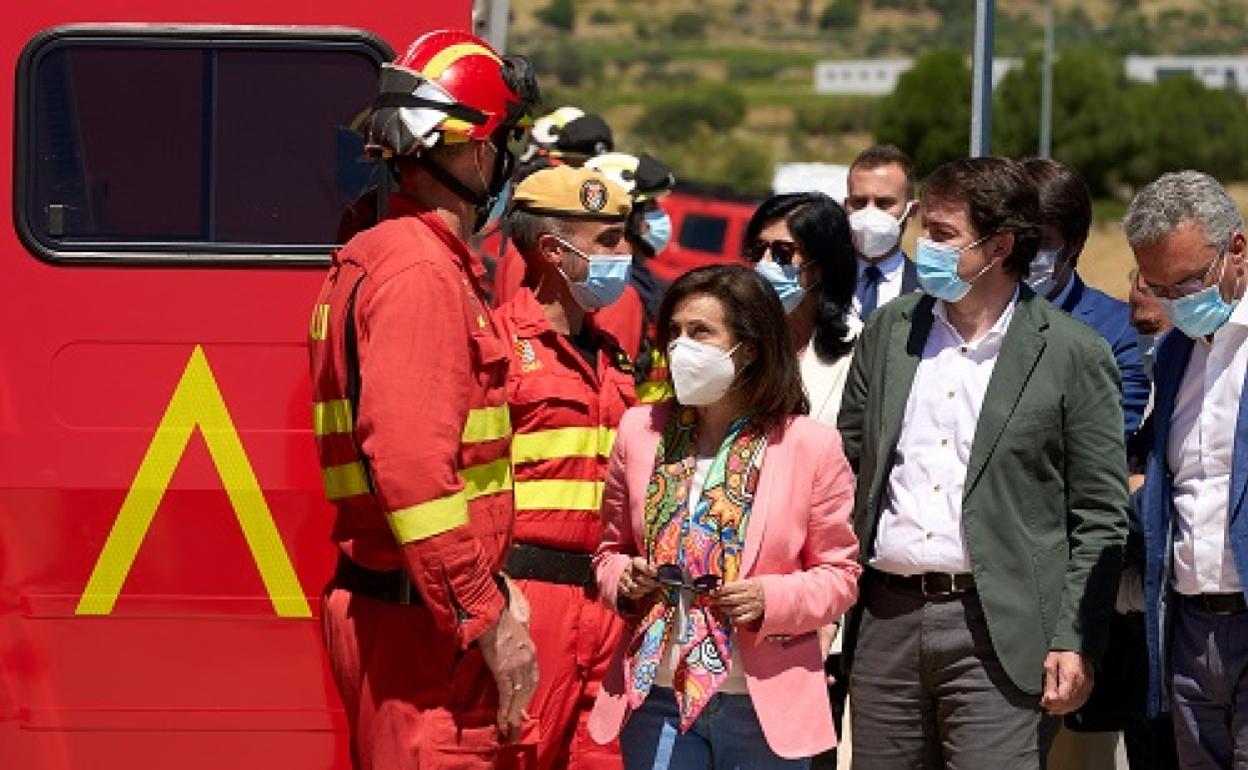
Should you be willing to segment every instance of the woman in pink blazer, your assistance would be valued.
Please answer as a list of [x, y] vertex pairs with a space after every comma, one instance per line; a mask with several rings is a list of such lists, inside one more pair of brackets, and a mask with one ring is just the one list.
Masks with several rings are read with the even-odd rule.
[[857, 543], [849, 523], [854, 484], [837, 432], [808, 418], [798, 362], [787, 335], [781, 301], [763, 278], [743, 266], [710, 266], [684, 275], [670, 287], [659, 312], [660, 342], [666, 346], [678, 403], [635, 408], [624, 415], [611, 459], [602, 508], [606, 529], [594, 562], [601, 598], [630, 621], [588, 722], [590, 735], [603, 744], [619, 736], [626, 770], [674, 770], [806, 768], [811, 756], [836, 745], [817, 630], [839, 617], [857, 599]]

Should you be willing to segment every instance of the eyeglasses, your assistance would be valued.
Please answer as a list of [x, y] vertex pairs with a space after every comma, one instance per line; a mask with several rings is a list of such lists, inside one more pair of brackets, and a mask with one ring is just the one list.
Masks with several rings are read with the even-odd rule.
[[1206, 288], [1214, 269], [1225, 257], [1227, 252], [1223, 250], [1214, 257], [1199, 277], [1193, 276], [1171, 285], [1155, 285], [1140, 279], [1138, 270], [1133, 271], [1132, 280], [1139, 291], [1159, 299], [1176, 300], [1200, 292]]
[[686, 581], [683, 568], [679, 564], [671, 563], [667, 563], [656, 566], [656, 580], [665, 587], [670, 588], [689, 590], [698, 594], [710, 594], [719, 588], [722, 582], [722, 576], [714, 574], [705, 574]]
[[755, 262], [760, 261], [770, 251], [773, 261], [781, 265], [790, 265], [794, 256], [800, 252], [800, 248], [794, 241], [786, 240], [763, 241], [759, 240], [749, 245], [745, 251], [748, 259]]

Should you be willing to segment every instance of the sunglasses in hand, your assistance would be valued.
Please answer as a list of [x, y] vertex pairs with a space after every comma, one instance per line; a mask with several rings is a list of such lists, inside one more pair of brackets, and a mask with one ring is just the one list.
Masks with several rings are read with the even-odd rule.
[[667, 563], [656, 566], [656, 581], [665, 587], [670, 588], [688, 590], [698, 594], [709, 594], [717, 590], [722, 585], [722, 579], [720, 575], [712, 574], [705, 574], [686, 581], [683, 568], [678, 564], [672, 563]]

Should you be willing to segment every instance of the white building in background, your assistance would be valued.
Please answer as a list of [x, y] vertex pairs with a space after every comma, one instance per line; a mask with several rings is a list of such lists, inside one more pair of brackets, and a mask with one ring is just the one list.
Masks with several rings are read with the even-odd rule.
[[[869, 59], [865, 60], [844, 60], [819, 62], [815, 66], [815, 92], [824, 95], [844, 95], [885, 96], [894, 90], [900, 77], [913, 64], [911, 59]], [[993, 64], [993, 82], [994, 88], [1006, 73], [1021, 64], [1021, 58], [997, 58]]]
[[1248, 57], [1242, 56], [1126, 56], [1124, 66], [1128, 79], [1146, 82], [1155, 82], [1167, 77], [1190, 75], [1203, 83], [1207, 88], [1216, 89], [1233, 88], [1242, 93], [1248, 93]]
[[[1242, 93], [1248, 93], [1248, 56], [1127, 56], [1124, 61], [1124, 72], [1130, 80], [1152, 82], [1172, 76], [1190, 75], [1212, 89], [1234, 88]], [[815, 92], [822, 95], [844, 95], [885, 96], [894, 90], [900, 77], [912, 64], [912, 59], [880, 59], [876, 60], [845, 60], [820, 62], [815, 65]], [[1012, 69], [1021, 65], [1019, 58], [997, 58], [993, 64], [993, 86], [998, 85], [1003, 76]]]
[[774, 194], [782, 194], [806, 192], [821, 192], [829, 196], [839, 203], [843, 202], [847, 194], [848, 166], [818, 162], [790, 162], [777, 164], [774, 169], [772, 189]]

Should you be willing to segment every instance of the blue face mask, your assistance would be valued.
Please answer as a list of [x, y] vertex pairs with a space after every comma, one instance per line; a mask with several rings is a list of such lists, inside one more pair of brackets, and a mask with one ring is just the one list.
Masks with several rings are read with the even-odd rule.
[[780, 265], [772, 261], [759, 261], [754, 268], [757, 273], [769, 282], [778, 295], [786, 312], [791, 313], [800, 305], [806, 294], [805, 289], [801, 287], [798, 280], [799, 268], [794, 265]]
[[601, 255], [588, 255], [563, 239], [559, 239], [560, 243], [580, 257], [589, 262], [588, 274], [584, 281], [578, 282], [571, 281], [560, 268], [560, 272], [568, 283], [573, 298], [584, 310], [592, 312], [615, 302], [622, 294], [627, 286], [631, 269], [632, 257], [628, 255], [605, 254]]
[[670, 241], [672, 226], [670, 216], [660, 208], [644, 212], [643, 219], [648, 227], [648, 231], [641, 235], [642, 240], [653, 249], [655, 255], [661, 253], [667, 246]]
[[924, 291], [936, 298], [947, 302], [956, 303], [968, 294], [976, 280], [995, 264], [995, 260], [987, 265], [969, 281], [961, 278], [958, 272], [960, 253], [981, 244], [992, 236], [986, 236], [970, 244], [960, 247], [939, 243], [923, 238], [918, 239], [915, 259], [919, 284]]
[[504, 184], [502, 189], [494, 200], [488, 212], [485, 223], [477, 230], [479, 231], [492, 227], [501, 219], [511, 198], [512, 186], [512, 182], [509, 178]]
[[1223, 299], [1220, 292], [1219, 282], [1193, 294], [1173, 300], [1162, 298], [1157, 299], [1176, 328], [1193, 340], [1213, 334], [1227, 322], [1239, 301], [1228, 302]]

